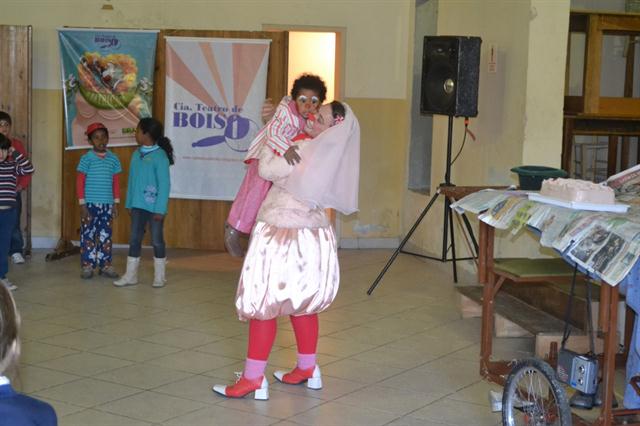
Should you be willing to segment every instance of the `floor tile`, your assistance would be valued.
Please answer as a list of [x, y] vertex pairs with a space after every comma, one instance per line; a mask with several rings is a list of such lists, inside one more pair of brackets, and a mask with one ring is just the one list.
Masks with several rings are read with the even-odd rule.
[[92, 350], [93, 353], [100, 354], [136, 362], [140, 362], [157, 358], [180, 351], [180, 349], [173, 347], [146, 342], [138, 340], [130, 340], [127, 341], [99, 348]]
[[270, 384], [270, 388], [281, 392], [329, 401], [333, 400], [368, 386], [366, 384], [333, 377], [324, 375], [322, 379], [323, 383], [323, 388], [319, 390], [308, 389], [303, 385], [293, 386], [280, 383], [274, 380], [272, 375], [269, 375]]
[[335, 402], [348, 405], [369, 409], [386, 411], [394, 414], [401, 415], [408, 413], [423, 407], [431, 403], [435, 400], [430, 395], [417, 392], [389, 388], [376, 385], [372, 385], [336, 399]]
[[40, 340], [41, 342], [78, 350], [85, 350], [113, 344], [127, 340], [125, 337], [110, 335], [87, 330], [80, 330], [64, 334], [48, 337]]
[[410, 414], [411, 417], [454, 425], [483, 426], [495, 426], [500, 420], [500, 413], [492, 413], [489, 408], [472, 404], [445, 398], [427, 406]]
[[52, 387], [35, 393], [35, 395], [89, 408], [111, 401], [129, 396], [141, 392], [138, 389], [98, 380], [88, 378]]
[[155, 388], [163, 385], [181, 380], [191, 376], [189, 373], [179, 371], [149, 364], [135, 364], [130, 366], [113, 370], [94, 376], [97, 379], [111, 382], [147, 390]]
[[182, 351], [149, 361], [152, 364], [187, 372], [198, 374], [220, 367], [238, 362], [236, 359], [200, 352], [192, 351]]
[[276, 424], [280, 421], [277, 419], [220, 406], [213, 406], [198, 410], [188, 414], [176, 417], [168, 421], [163, 423], [163, 425], [172, 426], [199, 425], [222, 426], [264, 426]]
[[155, 423], [159, 423], [194, 411], [205, 407], [205, 405], [198, 402], [175, 397], [150, 391], [146, 391], [130, 396], [126, 397], [101, 405], [98, 409], [114, 414]]
[[171, 330], [161, 332], [140, 338], [143, 341], [184, 349], [188, 349], [205, 345], [212, 342], [224, 339], [224, 337], [214, 335], [195, 331], [178, 328]]
[[89, 409], [63, 417], [59, 421], [59, 426], [117, 426], [148, 426], [152, 424], [147, 422], [117, 415], [93, 409]]
[[16, 378], [12, 378], [12, 385], [17, 391], [25, 393], [31, 393], [51, 387], [81, 379], [83, 377], [58, 371], [31, 365], [25, 365], [20, 368]]
[[44, 398], [40, 397], [39, 399], [44, 401], [50, 404], [53, 408], [58, 418], [59, 422], [62, 417], [77, 413], [86, 410], [86, 408], [79, 406], [59, 401], [48, 398]]
[[248, 323], [239, 321], [237, 318], [228, 319], [222, 318], [224, 319], [217, 319], [183, 325], [182, 328], [190, 330], [199, 331], [205, 333], [210, 333], [219, 336], [225, 337], [246, 336], [248, 331]]
[[304, 425], [343, 425], [347, 420], [349, 425], [358, 425], [367, 426], [384, 425], [395, 419], [397, 416], [388, 412], [346, 405], [335, 402], [327, 402], [321, 405], [289, 419], [297, 423]]
[[39, 366], [82, 376], [90, 376], [132, 364], [130, 361], [105, 356], [97, 354], [85, 353], [77, 353], [37, 364]]
[[180, 380], [154, 388], [153, 391], [159, 393], [210, 404], [221, 402], [214, 395], [212, 388], [213, 384], [222, 383], [222, 381], [212, 377], [200, 375], [192, 375], [187, 378]]
[[285, 419], [310, 409], [325, 402], [320, 399], [286, 393], [270, 389], [268, 401], [260, 401], [249, 398], [239, 399], [226, 399], [221, 396], [215, 394], [216, 398], [222, 400], [216, 405], [224, 407], [235, 409], [274, 418]]
[[[236, 371], [243, 371], [249, 323], [237, 320], [234, 301], [241, 259], [231, 259], [227, 254], [188, 250], [170, 250], [169, 286], [158, 290], [150, 286], [153, 275], [152, 251], [144, 248], [140, 271], [141, 285], [117, 290], [108, 280], [97, 277], [88, 282], [79, 279], [77, 259], [72, 257], [45, 263], [43, 251], [13, 272], [21, 291], [14, 293], [23, 315], [23, 350], [20, 373], [13, 381], [26, 392], [49, 401], [57, 410], [61, 425], [271, 425], [289, 426], [304, 425], [434, 425], [497, 424], [499, 419], [488, 411], [487, 391], [496, 387], [478, 376], [479, 319], [460, 320], [450, 266], [409, 256], [400, 256], [371, 297], [365, 293], [390, 256], [390, 250], [340, 250], [341, 288], [333, 305], [320, 315], [319, 363], [323, 373], [323, 390], [281, 384], [272, 377], [275, 370], [292, 368], [297, 360], [295, 338], [289, 318], [279, 318], [277, 338], [265, 373], [270, 383], [270, 400], [266, 402], [250, 399], [230, 400], [214, 395], [210, 387], [216, 383], [233, 383]], [[495, 354], [520, 358], [532, 352], [533, 339], [495, 339]], [[115, 268], [123, 271], [127, 249], [114, 250]], [[475, 276], [460, 267], [459, 282], [475, 283]], [[51, 276], [60, 277], [53, 289]]]
[[119, 321], [97, 326], [91, 329], [97, 332], [133, 339], [148, 336], [172, 329], [174, 327], [146, 322], [137, 322], [134, 324], [129, 320], [121, 320]]
[[21, 345], [21, 351], [20, 362], [23, 364], [37, 364], [45, 361], [63, 357], [72, 354], [78, 353], [77, 350], [42, 343], [38, 341], [23, 341]]
[[331, 363], [322, 367], [323, 374], [326, 375], [352, 381], [364, 383], [375, 383], [399, 374], [406, 370], [383, 365], [368, 363], [351, 359], [346, 359]]
[[34, 340], [68, 333], [76, 330], [74, 328], [50, 323], [46, 320], [28, 320], [22, 319], [21, 328], [21, 338], [24, 340]]

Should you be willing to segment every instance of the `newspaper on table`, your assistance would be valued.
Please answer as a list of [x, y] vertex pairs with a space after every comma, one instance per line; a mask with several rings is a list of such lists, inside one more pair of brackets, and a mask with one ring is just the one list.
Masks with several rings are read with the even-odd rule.
[[640, 224], [628, 222], [619, 217], [599, 217], [588, 224], [568, 251], [568, 257], [590, 272], [599, 276], [611, 285], [616, 285], [627, 275], [633, 265], [640, 255]]
[[453, 205], [457, 211], [485, 212], [479, 215], [479, 219], [496, 228], [503, 229], [511, 228], [514, 233], [526, 225], [541, 231], [540, 242], [542, 246], [554, 248], [592, 274], [601, 278], [610, 285], [616, 285], [624, 279], [640, 258], [640, 200], [631, 189], [640, 189], [640, 165], [610, 179], [619, 188], [623, 188], [627, 197], [635, 198], [636, 202], [626, 214], [574, 210], [549, 204], [543, 204], [526, 199], [519, 191], [505, 191], [487, 190], [472, 194], [462, 199]]
[[563, 252], [575, 241], [581, 238], [581, 237], [595, 221], [605, 217], [604, 215], [591, 214], [581, 211], [572, 211], [570, 220], [552, 243], [552, 247], [561, 252]]
[[541, 232], [540, 240], [540, 244], [545, 247], [552, 247], [553, 243], [561, 234], [574, 218], [572, 214], [572, 210], [551, 205], [539, 205], [527, 224]]
[[612, 176], [607, 179], [606, 184], [615, 191], [617, 201], [634, 204], [640, 204], [640, 164]]
[[496, 204], [484, 213], [479, 216], [480, 220], [498, 229], [506, 229], [510, 227], [512, 220], [519, 210], [523, 203], [529, 202], [528, 200], [521, 196], [510, 196]]
[[515, 235], [527, 224], [531, 217], [536, 211], [536, 203], [529, 201], [525, 201], [527, 202], [522, 203], [516, 213], [511, 222], [511, 234]]
[[471, 213], [478, 214], [483, 212], [494, 206], [500, 202], [507, 199], [509, 195], [503, 191], [489, 189], [479, 191], [468, 195], [452, 204], [451, 206], [457, 213], [461, 214], [467, 211]]
[[602, 269], [602, 271], [598, 271], [603, 279], [614, 286], [624, 279], [637, 261], [640, 256], [640, 224], [630, 222], [621, 225], [615, 229], [614, 235], [622, 239], [622, 243], [615, 241], [615, 245], [623, 244], [622, 246], [614, 256], [613, 252], [609, 257], [609, 262], [603, 266], [596, 265], [595, 270]]

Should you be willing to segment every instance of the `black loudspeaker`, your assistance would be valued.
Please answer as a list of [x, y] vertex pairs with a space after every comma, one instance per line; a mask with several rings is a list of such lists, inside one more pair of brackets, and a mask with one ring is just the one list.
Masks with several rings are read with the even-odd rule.
[[426, 36], [424, 39], [423, 56], [421, 104], [421, 114], [439, 114], [453, 116], [474, 117], [478, 114], [477, 107], [480, 55], [481, 37], [454, 36]]

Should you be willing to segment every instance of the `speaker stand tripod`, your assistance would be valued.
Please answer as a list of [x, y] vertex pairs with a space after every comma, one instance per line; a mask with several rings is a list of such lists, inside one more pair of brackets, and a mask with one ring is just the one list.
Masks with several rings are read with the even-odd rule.
[[[452, 261], [453, 276], [454, 282], [457, 282], [457, 260], [468, 260], [476, 258], [478, 253], [478, 245], [476, 240], [470, 223], [464, 214], [461, 215], [466, 229], [472, 241], [474, 250], [473, 257], [457, 258], [455, 250], [455, 239], [453, 217], [453, 213], [451, 210], [451, 201], [449, 197], [442, 193], [443, 188], [456, 186], [451, 181], [450, 177], [451, 169], [451, 160], [453, 125], [453, 116], [449, 114], [448, 119], [447, 154], [447, 158], [445, 176], [444, 182], [440, 184], [436, 192], [432, 197], [427, 205], [382, 270], [368, 290], [366, 294], [371, 295], [389, 268], [395, 260], [399, 253], [403, 253], [421, 257], [442, 262]], [[440, 194], [445, 196], [444, 203], [443, 233], [442, 238], [442, 251], [440, 257], [430, 256], [406, 251], [402, 251], [404, 247], [433, 205]], [[451, 258], [448, 257], [449, 247], [451, 248]], [[450, 247], [449, 244], [449, 235], [451, 240]]]

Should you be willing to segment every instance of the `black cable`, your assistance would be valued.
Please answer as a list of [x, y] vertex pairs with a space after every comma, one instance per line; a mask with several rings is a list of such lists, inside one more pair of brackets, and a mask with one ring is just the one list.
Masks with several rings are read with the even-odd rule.
[[453, 165], [460, 155], [464, 147], [466, 141], [468, 125], [468, 120], [465, 120], [465, 129], [462, 143], [460, 148], [458, 152], [450, 164]]
[[565, 349], [566, 343], [570, 335], [570, 325], [569, 323], [571, 315], [573, 300], [575, 292], [576, 279], [578, 267], [577, 263], [575, 263], [570, 292], [568, 304], [567, 309], [565, 313], [565, 326], [561, 343], [561, 349]]
[[587, 311], [588, 317], [587, 332], [589, 333], [590, 353], [593, 356], [595, 356], [595, 346], [593, 325], [592, 314], [591, 281], [589, 278], [588, 273], [586, 278], [587, 302]]

